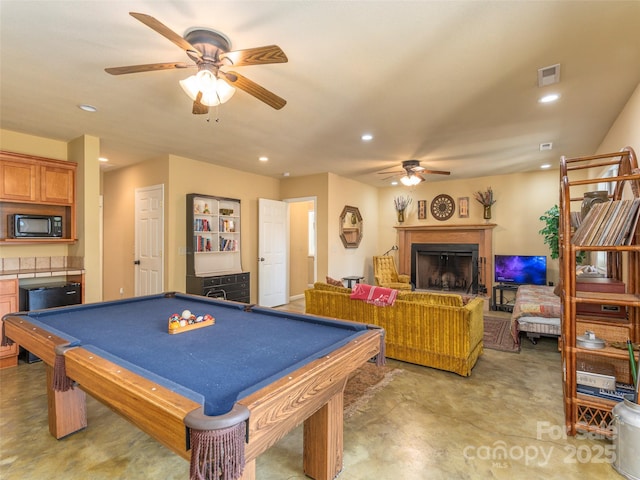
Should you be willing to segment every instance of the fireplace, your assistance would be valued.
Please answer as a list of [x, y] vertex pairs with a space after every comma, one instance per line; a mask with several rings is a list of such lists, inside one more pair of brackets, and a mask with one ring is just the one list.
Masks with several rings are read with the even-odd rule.
[[411, 281], [418, 290], [430, 290], [457, 293], [477, 294], [479, 285], [478, 244], [435, 244], [413, 243], [411, 247]]
[[[472, 267], [465, 266], [464, 269], [472, 268], [470, 280], [468, 274], [464, 273], [467, 285], [470, 281], [472, 290], [482, 294], [491, 291], [493, 266], [492, 233], [495, 224], [485, 224], [451, 225], [446, 224], [442, 225], [397, 226], [399, 251], [398, 252], [398, 269], [399, 273], [412, 275], [412, 281], [417, 280], [413, 277], [412, 264], [416, 259], [413, 245], [425, 245], [429, 244], [429, 248], [436, 246], [438, 251], [451, 252], [448, 258], [441, 259], [443, 264], [455, 261], [462, 263], [469, 261]], [[470, 258], [462, 255], [449, 247], [463, 245], [465, 249], [471, 245], [477, 245], [477, 252], [475, 258], [472, 251]], [[451, 276], [447, 276], [446, 280], [451, 288]], [[419, 267], [420, 272], [431, 267]], [[458, 286], [458, 292], [461, 292], [463, 287]], [[464, 283], [457, 279], [458, 285]], [[477, 273], [472, 272], [475, 266]], [[456, 285], [455, 278], [452, 284]], [[474, 280], [477, 284], [474, 289]]]

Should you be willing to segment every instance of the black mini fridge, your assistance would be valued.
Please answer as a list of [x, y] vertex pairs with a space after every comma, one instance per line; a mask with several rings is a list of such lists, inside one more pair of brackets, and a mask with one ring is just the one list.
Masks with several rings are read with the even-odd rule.
[[[52, 283], [41, 285], [32, 285], [20, 287], [19, 291], [20, 311], [24, 312], [49, 308], [72, 305], [81, 303], [81, 283]], [[29, 363], [41, 360], [36, 356], [25, 350], [26, 360]]]

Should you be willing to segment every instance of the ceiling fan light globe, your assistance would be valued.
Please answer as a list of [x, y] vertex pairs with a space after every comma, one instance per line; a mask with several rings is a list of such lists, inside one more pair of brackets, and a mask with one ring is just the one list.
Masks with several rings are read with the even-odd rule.
[[199, 92], [202, 92], [200, 103], [207, 106], [216, 106], [229, 100], [235, 92], [235, 89], [225, 82], [219, 80], [209, 71], [204, 70], [179, 82], [186, 94], [195, 102]]
[[400, 180], [403, 185], [408, 186], [414, 186], [419, 184], [422, 180], [421, 178], [415, 175], [404, 175]]
[[193, 75], [183, 80], [180, 80], [179, 83], [184, 91], [194, 102], [196, 98], [199, 91], [199, 84], [196, 75]]
[[220, 103], [224, 103], [228, 101], [235, 93], [236, 89], [230, 85], [226, 82], [219, 79], [217, 79], [216, 83], [216, 87], [217, 95], [220, 99]]
[[196, 75], [196, 79], [197, 79], [200, 91], [206, 92], [215, 91], [216, 85], [217, 80], [214, 74], [208, 70], [204, 69], [199, 71]]

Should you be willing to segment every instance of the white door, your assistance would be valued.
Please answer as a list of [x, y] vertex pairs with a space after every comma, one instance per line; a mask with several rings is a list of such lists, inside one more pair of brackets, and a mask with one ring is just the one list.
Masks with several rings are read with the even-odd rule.
[[149, 295], [163, 292], [164, 288], [163, 279], [163, 257], [164, 245], [163, 226], [164, 222], [163, 207], [164, 185], [154, 186], [136, 189], [135, 194], [135, 292], [135, 296]]
[[288, 204], [284, 202], [265, 199], [259, 199], [259, 234], [258, 265], [258, 302], [260, 306], [271, 307], [288, 303]]

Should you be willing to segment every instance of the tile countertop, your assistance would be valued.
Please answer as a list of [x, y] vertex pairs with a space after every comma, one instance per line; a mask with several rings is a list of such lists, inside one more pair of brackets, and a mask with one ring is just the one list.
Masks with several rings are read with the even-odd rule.
[[54, 277], [60, 276], [84, 274], [84, 270], [70, 267], [62, 267], [58, 268], [23, 270], [10, 270], [0, 271], [0, 280], [24, 279], [29, 278]]

